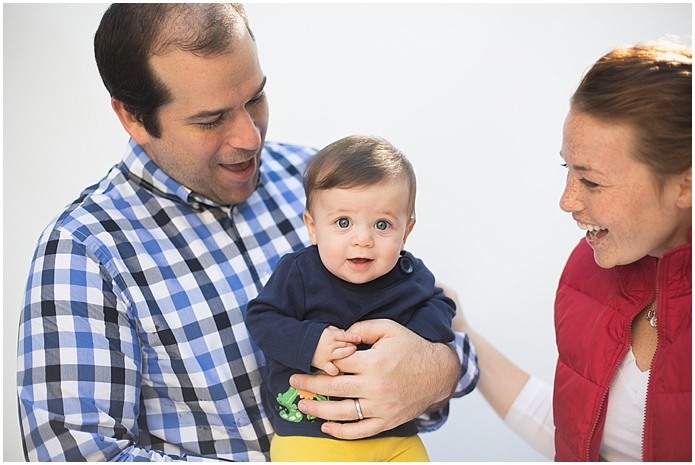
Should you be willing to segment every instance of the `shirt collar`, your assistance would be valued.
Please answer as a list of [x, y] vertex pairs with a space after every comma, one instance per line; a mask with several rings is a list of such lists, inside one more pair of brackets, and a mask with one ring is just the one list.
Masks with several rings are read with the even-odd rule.
[[160, 168], [136, 142], [131, 138], [128, 143], [128, 148], [121, 165], [121, 169], [125, 175], [143, 187], [167, 198], [175, 198], [184, 203], [194, 207], [201, 204], [214, 207], [221, 207], [221, 205], [201, 195], [194, 192], [181, 184], [172, 178]]

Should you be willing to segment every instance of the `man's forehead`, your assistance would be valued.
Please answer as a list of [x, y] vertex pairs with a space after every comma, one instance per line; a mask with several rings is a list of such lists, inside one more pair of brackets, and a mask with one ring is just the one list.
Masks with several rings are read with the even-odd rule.
[[230, 4], [181, 3], [183, 4], [174, 4], [160, 24], [151, 51], [151, 55], [162, 55], [168, 53], [174, 48], [203, 55], [222, 53], [231, 53], [236, 42], [242, 40], [245, 35], [250, 35], [245, 20]]

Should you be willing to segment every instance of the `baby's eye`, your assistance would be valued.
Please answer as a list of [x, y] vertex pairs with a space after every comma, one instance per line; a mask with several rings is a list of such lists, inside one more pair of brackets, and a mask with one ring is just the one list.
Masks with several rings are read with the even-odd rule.
[[390, 224], [388, 221], [384, 220], [380, 220], [375, 223], [375, 225], [376, 229], [381, 230], [385, 230], [389, 228]]
[[340, 228], [347, 228], [349, 227], [351, 223], [349, 219], [347, 218], [341, 218], [337, 220], [336, 223]]

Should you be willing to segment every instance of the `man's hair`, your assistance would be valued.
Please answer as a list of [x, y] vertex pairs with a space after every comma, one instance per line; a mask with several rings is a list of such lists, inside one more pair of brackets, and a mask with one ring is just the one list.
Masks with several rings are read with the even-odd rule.
[[173, 47], [202, 56], [209, 56], [232, 52], [234, 44], [234, 26], [240, 18], [253, 39], [243, 7], [239, 4], [179, 4], [157, 3], [125, 4], [117, 3], [110, 6], [104, 14], [94, 37], [94, 47], [97, 66], [105, 86], [112, 97], [123, 103], [125, 109], [137, 118], [149, 134], [156, 138], [161, 137], [161, 129], [158, 117], [158, 109], [171, 100], [170, 91], [153, 73], [149, 60], [152, 56], [164, 54]]
[[626, 124], [633, 128], [636, 138], [632, 153], [635, 159], [648, 165], [658, 184], [663, 185], [669, 175], [682, 173], [692, 166], [692, 48], [685, 46], [655, 42], [616, 48], [597, 61], [586, 74], [571, 99], [571, 109], [608, 122]]
[[306, 195], [306, 207], [310, 212], [316, 191], [337, 188], [345, 189], [371, 186], [384, 182], [404, 178], [408, 184], [409, 190], [408, 205], [410, 216], [414, 218], [415, 212], [416, 179], [413, 167], [404, 154], [383, 138], [371, 136], [353, 135], [334, 142], [323, 148], [312, 157], [304, 170], [303, 182]]

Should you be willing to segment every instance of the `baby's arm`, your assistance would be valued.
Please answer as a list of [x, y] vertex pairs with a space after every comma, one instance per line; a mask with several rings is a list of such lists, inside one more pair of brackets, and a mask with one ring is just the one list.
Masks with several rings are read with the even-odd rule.
[[323, 331], [318, 342], [312, 361], [312, 366], [321, 369], [330, 375], [335, 376], [339, 374], [339, 370], [332, 362], [333, 360], [342, 359], [354, 353], [357, 349], [356, 345], [360, 343], [361, 339], [359, 335], [354, 333], [350, 333], [332, 326], [328, 326]]

